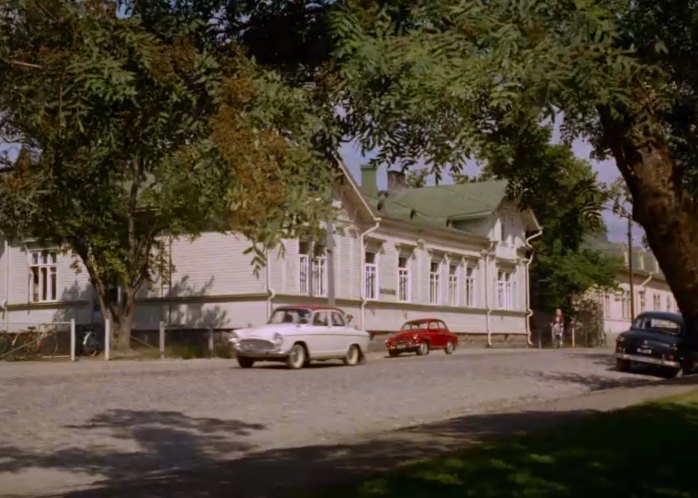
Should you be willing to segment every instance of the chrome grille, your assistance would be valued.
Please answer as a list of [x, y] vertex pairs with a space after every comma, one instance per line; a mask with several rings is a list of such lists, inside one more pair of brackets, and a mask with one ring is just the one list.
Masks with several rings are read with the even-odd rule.
[[272, 342], [260, 339], [246, 339], [241, 341], [240, 342], [240, 349], [243, 351], [268, 352], [274, 351], [275, 347]]

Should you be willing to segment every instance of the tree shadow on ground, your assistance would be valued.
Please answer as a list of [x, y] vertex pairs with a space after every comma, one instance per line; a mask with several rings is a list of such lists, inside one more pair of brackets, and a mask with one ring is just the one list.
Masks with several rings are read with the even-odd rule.
[[[99, 416], [84, 425], [74, 427], [77, 437], [81, 431], [106, 431], [138, 446], [131, 451], [116, 452], [97, 447], [65, 449], [49, 455], [30, 454], [11, 448], [1, 448], [0, 471], [14, 471], [26, 466], [92, 473], [103, 478], [94, 488], [61, 495], [73, 498], [112, 497], [147, 498], [165, 496], [176, 498], [207, 497], [266, 497], [297, 496], [295, 489], [344, 483], [350, 487], [319, 491], [311, 496], [459, 497], [464, 496], [629, 496], [625, 486], [635, 490], [635, 496], [666, 496], [653, 491], [661, 488], [695, 491], [698, 481], [686, 478], [685, 466], [692, 460], [692, 441], [698, 440], [698, 408], [694, 404], [681, 405], [647, 405], [616, 414], [600, 414], [593, 410], [553, 411], [541, 408], [463, 417], [337, 444], [259, 451], [244, 443], [244, 436], [265, 427], [234, 421], [190, 418], [175, 412], [149, 412], [113, 411]], [[412, 460], [438, 456], [451, 451], [466, 451], [431, 462], [424, 462], [401, 473], [379, 476], [355, 487], [358, 480]], [[681, 379], [680, 383], [694, 385], [696, 379]], [[515, 437], [499, 442], [495, 439], [507, 435]], [[520, 434], [544, 431], [529, 437]], [[561, 426], [575, 429], [560, 431]], [[590, 417], [578, 425], [569, 425]]]
[[[52, 454], [30, 452], [6, 446], [0, 446], [0, 472], [17, 472], [27, 468], [59, 469], [93, 475], [98, 479], [110, 483], [168, 469], [205, 465], [225, 457], [237, 456], [253, 448], [243, 440], [253, 432], [263, 430], [263, 425], [233, 420], [189, 417], [179, 412], [165, 411], [110, 410], [91, 419], [86, 424], [67, 426], [74, 431], [75, 446], [59, 449]], [[106, 444], [80, 444], [81, 440], [94, 440], [102, 436]], [[115, 445], [106, 443], [110, 438], [121, 441]]]

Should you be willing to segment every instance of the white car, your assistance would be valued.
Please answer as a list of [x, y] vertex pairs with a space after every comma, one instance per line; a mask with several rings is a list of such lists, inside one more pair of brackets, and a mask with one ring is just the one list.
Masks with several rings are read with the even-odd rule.
[[285, 306], [276, 309], [267, 324], [257, 328], [241, 329], [233, 332], [230, 341], [234, 348], [239, 365], [243, 368], [250, 368], [258, 361], [274, 361], [285, 362], [289, 369], [299, 369], [314, 360], [323, 360], [342, 359], [345, 365], [353, 366], [358, 364], [364, 359], [370, 340], [370, 333], [351, 326], [342, 310], [332, 307], [306, 306]]

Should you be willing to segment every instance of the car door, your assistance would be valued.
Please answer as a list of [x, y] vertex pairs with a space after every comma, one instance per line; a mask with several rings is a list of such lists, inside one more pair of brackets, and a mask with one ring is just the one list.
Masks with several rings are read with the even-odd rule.
[[428, 323], [428, 333], [430, 345], [433, 348], [441, 348], [445, 346], [444, 338], [442, 333], [441, 333], [438, 321], [433, 320]]
[[439, 321], [440, 331], [441, 334], [443, 338], [443, 342], [444, 348], [449, 341], [453, 342], [452, 334], [449, 330], [447, 326], [444, 321]]
[[345, 317], [339, 311], [332, 311], [330, 315], [332, 332], [330, 346], [336, 355], [337, 354], [343, 356], [348, 350], [352, 342], [352, 338], [354, 330], [348, 327]]
[[331, 334], [329, 312], [326, 310], [318, 310], [313, 314], [309, 328], [309, 334], [306, 342], [311, 356], [315, 358], [331, 356], [333, 353], [331, 346]]

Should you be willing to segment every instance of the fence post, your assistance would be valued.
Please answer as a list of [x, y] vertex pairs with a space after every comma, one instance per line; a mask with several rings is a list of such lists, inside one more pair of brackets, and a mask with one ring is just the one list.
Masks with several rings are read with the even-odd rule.
[[111, 335], [111, 323], [109, 318], [106, 318], [105, 321], [104, 352], [105, 360], [110, 362]]
[[73, 317], [70, 321], [70, 356], [72, 362], [76, 361], [76, 327], [75, 320]]
[[212, 327], [209, 328], [208, 343], [210, 355], [212, 357], [216, 356], [215, 355], [214, 340], [214, 332]]
[[159, 346], [160, 358], [162, 361], [165, 357], [165, 325], [164, 321], [160, 321], [159, 326]]
[[576, 323], [573, 321], [571, 325], [571, 338], [572, 348], [575, 348], [575, 343], [576, 327]]

